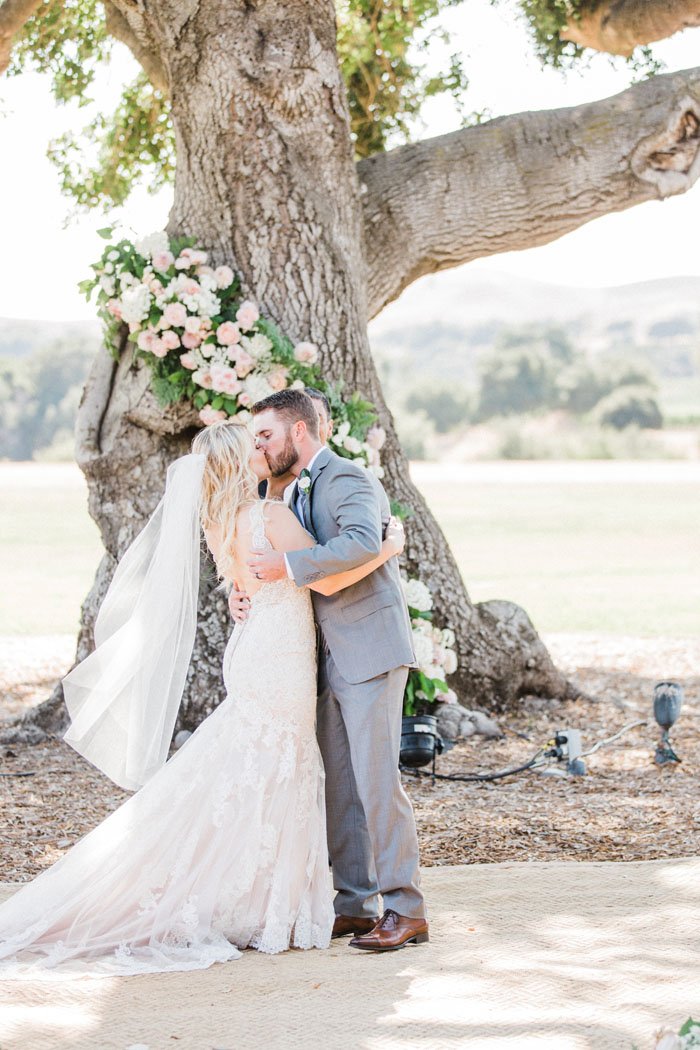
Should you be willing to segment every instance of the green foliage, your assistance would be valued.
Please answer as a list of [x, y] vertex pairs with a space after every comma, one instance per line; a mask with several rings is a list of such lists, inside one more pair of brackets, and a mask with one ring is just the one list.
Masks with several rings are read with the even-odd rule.
[[77, 134], [70, 131], [49, 144], [48, 155], [59, 171], [62, 191], [85, 209], [101, 206], [106, 209], [123, 204], [137, 183], [145, 180], [149, 193], [155, 193], [173, 179], [175, 170], [175, 144], [168, 100], [152, 86], [144, 74], [139, 74], [131, 84], [127, 85], [117, 108], [109, 117], [99, 114]]
[[663, 418], [652, 389], [648, 386], [623, 385], [609, 394], [599, 402], [595, 409], [595, 419], [605, 426], [610, 426], [620, 430], [633, 425], [646, 429], [660, 429], [663, 425]]
[[338, 49], [342, 73], [347, 87], [351, 119], [351, 129], [357, 155], [363, 157], [384, 150], [389, 136], [395, 133], [404, 140], [410, 137], [409, 122], [418, 115], [425, 99], [440, 94], [449, 94], [460, 104], [468, 83], [459, 56], [452, 55], [448, 69], [440, 76], [428, 77], [424, 64], [416, 60], [436, 39], [449, 44], [449, 38], [445, 31], [430, 24], [442, 10], [457, 4], [462, 0], [337, 0], [338, 32]]
[[[561, 40], [560, 33], [571, 21], [579, 19], [584, 13], [594, 11], [598, 5], [598, 0], [517, 0], [528, 25], [537, 55], [543, 64], [563, 69], [571, 67], [581, 60], [586, 50], [570, 41]], [[641, 75], [653, 75], [662, 69], [663, 65], [655, 59], [649, 47], [638, 47], [628, 61], [632, 69]], [[493, 4], [501, 0], [492, 0]]]
[[557, 328], [505, 330], [497, 339], [493, 350], [483, 358], [480, 364], [480, 390], [476, 413], [477, 419], [482, 420], [497, 416], [521, 413], [556, 406], [559, 399], [556, 383], [558, 371], [573, 360], [573, 349], [564, 332]]
[[444, 434], [469, 421], [472, 411], [471, 399], [452, 384], [434, 383], [427, 385], [422, 385], [411, 392], [406, 399], [406, 408], [411, 412], [423, 412], [432, 422], [437, 433]]
[[[390, 136], [405, 141], [425, 99], [440, 94], [450, 94], [459, 104], [468, 83], [458, 56], [452, 55], [447, 69], [437, 77], [428, 75], [423, 57], [433, 40], [449, 41], [446, 32], [431, 23], [443, 10], [463, 0], [338, 0], [338, 52], [349, 100], [352, 133], [358, 157], [384, 149]], [[49, 155], [58, 169], [63, 192], [84, 208], [121, 206], [138, 182], [144, 181], [153, 193], [173, 179], [175, 159], [169, 101], [141, 74], [125, 88], [120, 103], [112, 114], [96, 114], [81, 132], [67, 134], [50, 144]], [[75, 101], [83, 107], [90, 102], [90, 90], [99, 67], [108, 60], [113, 40], [107, 32], [102, 4], [94, 0], [47, 0], [26, 24], [17, 40], [11, 70], [14, 75], [28, 68], [51, 74], [54, 95], [61, 102]]]
[[109, 59], [113, 40], [107, 32], [103, 6], [96, 0], [45, 0], [28, 21], [16, 40], [8, 75], [17, 75], [28, 67], [51, 76], [54, 96], [60, 102], [77, 101], [80, 106], [90, 102], [89, 91], [99, 67]]

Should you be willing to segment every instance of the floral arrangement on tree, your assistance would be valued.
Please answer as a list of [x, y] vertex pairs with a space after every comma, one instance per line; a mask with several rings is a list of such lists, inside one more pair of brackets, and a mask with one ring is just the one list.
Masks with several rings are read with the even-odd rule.
[[454, 647], [456, 634], [449, 628], [440, 629], [432, 624], [433, 597], [428, 587], [419, 579], [411, 577], [402, 579], [404, 594], [408, 605], [412, 628], [413, 642], [418, 668], [410, 670], [404, 697], [404, 715], [409, 716], [434, 712], [438, 703], [457, 703], [457, 696], [447, 685], [445, 677], [457, 670], [457, 657]]
[[[170, 239], [164, 231], [136, 240], [116, 236], [112, 227], [97, 231], [108, 242], [99, 261], [93, 265], [94, 276], [79, 284], [88, 300], [96, 289], [98, 312], [105, 328], [105, 342], [115, 357], [119, 358], [125, 326], [136, 356], [150, 368], [152, 389], [161, 406], [186, 401], [194, 405], [204, 426], [232, 416], [247, 420], [251, 404], [280, 389], [312, 386], [323, 391], [329, 399], [335, 426], [330, 442], [337, 453], [367, 467], [382, 478], [380, 452], [387, 438], [373, 406], [356, 392], [345, 398], [341, 386], [328, 384], [319, 373], [317, 347], [311, 342], [292, 343], [272, 322], [262, 316], [256, 303], [242, 297], [240, 281], [229, 266], [210, 267], [207, 254], [187, 238]], [[442, 630], [432, 625], [432, 594], [418, 578], [404, 581], [419, 668], [409, 672], [404, 701], [405, 715], [432, 710], [438, 702], [456, 703], [456, 697], [444, 679], [457, 668], [454, 632], [448, 628]]]
[[207, 252], [195, 247], [191, 239], [171, 239], [162, 231], [133, 242], [125, 237], [114, 241], [112, 228], [99, 232], [109, 242], [94, 269], [94, 277], [80, 284], [88, 299], [97, 288], [98, 313], [104, 323], [106, 343], [118, 357], [123, 326], [128, 327], [128, 340], [135, 344], [135, 353], [151, 368], [151, 388], [161, 405], [190, 400], [204, 426], [237, 414], [245, 419], [251, 405], [278, 390], [313, 386], [323, 390], [331, 402], [337, 430], [332, 438], [336, 452], [382, 474], [379, 453], [386, 437], [372, 405], [355, 393], [347, 399], [322, 379], [318, 367], [318, 348], [310, 342], [293, 343], [270, 321], [261, 316], [257, 304], [241, 297], [240, 282], [229, 266], [210, 267]]

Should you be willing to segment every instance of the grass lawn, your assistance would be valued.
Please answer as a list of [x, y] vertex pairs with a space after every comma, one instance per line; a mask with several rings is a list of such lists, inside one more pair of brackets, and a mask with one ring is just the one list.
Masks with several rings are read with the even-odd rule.
[[[570, 465], [513, 463], [458, 466], [416, 464], [413, 474], [451, 542], [473, 600], [508, 598], [526, 607], [539, 630], [682, 637], [700, 634], [700, 485], [692, 482], [699, 468], [694, 464], [626, 464], [613, 463]], [[3, 584], [0, 601], [0, 635], [71, 633], [77, 629], [80, 605], [90, 585], [101, 554], [100, 534], [87, 513], [86, 489], [78, 468], [65, 464], [0, 464], [0, 568]]]
[[672, 465], [637, 463], [606, 462], [573, 464], [483, 463], [459, 466], [417, 464], [413, 475], [446, 533], [474, 602], [506, 597], [525, 607], [539, 631], [685, 637], [700, 634], [700, 492], [698, 466], [692, 463]]

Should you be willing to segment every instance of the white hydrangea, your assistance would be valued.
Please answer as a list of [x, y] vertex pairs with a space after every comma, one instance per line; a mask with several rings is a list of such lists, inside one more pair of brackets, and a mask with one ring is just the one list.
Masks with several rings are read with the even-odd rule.
[[346, 421], [339, 425], [334, 434], [332, 435], [330, 440], [336, 445], [342, 447], [347, 436], [348, 436], [350, 429], [350, 422]]
[[422, 632], [415, 629], [414, 624], [413, 637], [413, 645], [416, 658], [419, 668], [425, 672], [425, 669], [432, 664], [433, 658], [433, 649], [432, 640]]
[[143, 238], [135, 243], [136, 250], [143, 258], [150, 258], [158, 252], [165, 252], [169, 250], [169, 242], [167, 233], [162, 231], [155, 232]]
[[121, 309], [123, 321], [128, 324], [135, 323], [141, 323], [148, 315], [150, 309], [152, 297], [148, 289], [143, 284], [139, 283], [126, 288], [121, 298]]
[[244, 389], [246, 394], [250, 397], [253, 404], [258, 401], [267, 397], [273, 393], [272, 388], [263, 375], [253, 373], [248, 376], [244, 382]]
[[116, 289], [116, 283], [114, 277], [107, 275], [103, 275], [100, 279], [99, 283], [101, 288], [107, 296], [112, 297], [115, 295]]
[[431, 610], [433, 605], [432, 595], [428, 587], [418, 579], [412, 578], [407, 580], [403, 580], [403, 588], [405, 597], [408, 605], [412, 608], [420, 612], [427, 612]]
[[240, 345], [258, 362], [260, 362], [267, 358], [273, 348], [273, 344], [269, 338], [262, 333], [256, 333], [252, 336], [243, 336], [240, 341]]

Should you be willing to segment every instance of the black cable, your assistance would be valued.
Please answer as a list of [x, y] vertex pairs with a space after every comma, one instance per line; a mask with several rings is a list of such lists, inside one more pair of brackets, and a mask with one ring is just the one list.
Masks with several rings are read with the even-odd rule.
[[539, 749], [529, 761], [521, 766], [492, 773], [467, 775], [449, 774], [440, 774], [433, 772], [426, 772], [412, 767], [400, 766], [401, 772], [412, 773], [417, 777], [427, 777], [441, 780], [463, 782], [479, 782], [496, 780], [525, 771], [535, 766], [541, 756], [549, 753], [543, 749]]

